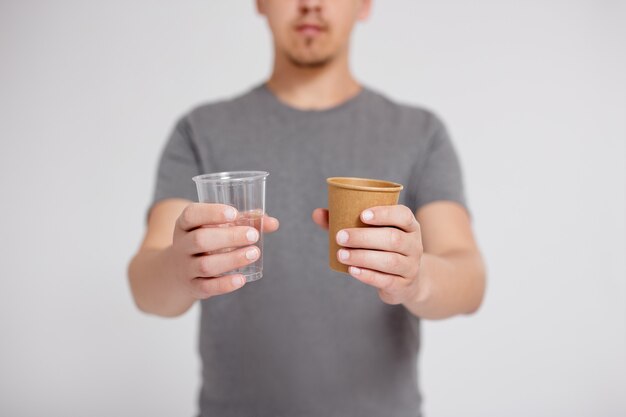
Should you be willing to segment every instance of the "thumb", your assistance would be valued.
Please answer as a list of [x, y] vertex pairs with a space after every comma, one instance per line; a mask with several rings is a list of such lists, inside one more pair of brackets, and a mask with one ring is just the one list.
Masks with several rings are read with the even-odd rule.
[[312, 213], [312, 219], [317, 225], [326, 230], [328, 230], [329, 225], [328, 222], [328, 210], [323, 208], [316, 208]]

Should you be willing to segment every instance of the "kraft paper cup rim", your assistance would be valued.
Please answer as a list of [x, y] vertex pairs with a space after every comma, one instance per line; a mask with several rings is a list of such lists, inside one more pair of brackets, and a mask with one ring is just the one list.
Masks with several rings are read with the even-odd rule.
[[[330, 177], [325, 180], [329, 184], [341, 188], [364, 191], [389, 192], [397, 192], [403, 190], [403, 185], [398, 183], [384, 180], [366, 178], [356, 177]], [[386, 186], [377, 187], [373, 186], [361, 185], [338, 182], [342, 180], [372, 182], [380, 184], [385, 184]]]

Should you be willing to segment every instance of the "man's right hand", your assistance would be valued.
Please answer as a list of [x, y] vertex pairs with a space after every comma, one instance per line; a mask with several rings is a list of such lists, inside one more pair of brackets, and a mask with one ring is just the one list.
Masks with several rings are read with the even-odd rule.
[[[189, 309], [196, 300], [230, 292], [242, 287], [241, 274], [216, 277], [216, 275], [255, 262], [260, 254], [257, 245], [258, 233], [243, 214], [238, 225], [227, 217], [227, 211], [234, 208], [220, 204], [194, 203], [184, 199], [165, 199], [155, 204], [150, 210], [146, 234], [140, 247], [128, 266], [129, 281], [134, 300], [138, 308], [144, 312], [167, 317], [179, 316]], [[280, 227], [277, 218], [263, 216], [263, 233], [272, 233]], [[245, 256], [250, 250], [255, 256], [250, 259]]]
[[[225, 294], [240, 288], [246, 283], [242, 274], [233, 274], [217, 277], [216, 275], [251, 264], [259, 259], [260, 249], [255, 244], [259, 238], [259, 231], [251, 226], [234, 224], [240, 215], [234, 207], [222, 204], [192, 203], [186, 207], [176, 221], [173, 236], [173, 242], [167, 252], [174, 269], [173, 279], [195, 299], [205, 299], [215, 295]], [[278, 220], [264, 215], [263, 223], [264, 233], [270, 233], [278, 229]], [[228, 248], [233, 250], [224, 252]]]

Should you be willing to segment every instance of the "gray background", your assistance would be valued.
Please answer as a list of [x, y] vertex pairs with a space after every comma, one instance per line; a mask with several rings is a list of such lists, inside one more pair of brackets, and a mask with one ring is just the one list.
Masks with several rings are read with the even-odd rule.
[[[403, 102], [425, 105], [437, 111], [448, 124], [463, 164], [469, 202], [475, 214], [474, 227], [488, 265], [488, 294], [478, 316], [425, 323], [421, 375], [427, 416], [622, 416], [626, 411], [625, 173], [626, 111], [625, 2], [616, 1], [439, 1], [375, 0], [372, 20], [356, 29], [352, 63], [358, 78]], [[267, 76], [272, 62], [269, 36], [263, 20], [255, 15], [252, 1], [1, 1], [0, 8], [0, 185], [2, 190], [0, 228], [0, 414], [14, 416], [120, 415], [189, 416], [194, 412], [200, 372], [195, 347], [198, 309], [179, 319], [161, 319], [139, 314], [132, 303], [125, 276], [127, 262], [141, 240], [159, 152], [176, 118], [198, 102], [235, 95]]]

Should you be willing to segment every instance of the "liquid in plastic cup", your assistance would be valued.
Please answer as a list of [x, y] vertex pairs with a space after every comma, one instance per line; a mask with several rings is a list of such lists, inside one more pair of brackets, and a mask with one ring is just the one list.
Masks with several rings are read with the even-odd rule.
[[[259, 233], [259, 239], [255, 244], [260, 250], [260, 256], [256, 261], [243, 267], [215, 275], [220, 276], [235, 274], [242, 274], [247, 282], [256, 281], [262, 277], [263, 267], [263, 217], [265, 213], [265, 191], [266, 177], [270, 174], [263, 171], [230, 171], [205, 174], [196, 176], [192, 178], [196, 185], [199, 202], [204, 203], [216, 203], [230, 205], [238, 210], [238, 217], [231, 222], [209, 227], [228, 227], [244, 225], [256, 228]], [[210, 253], [222, 253], [229, 252], [238, 248], [227, 248]]]

